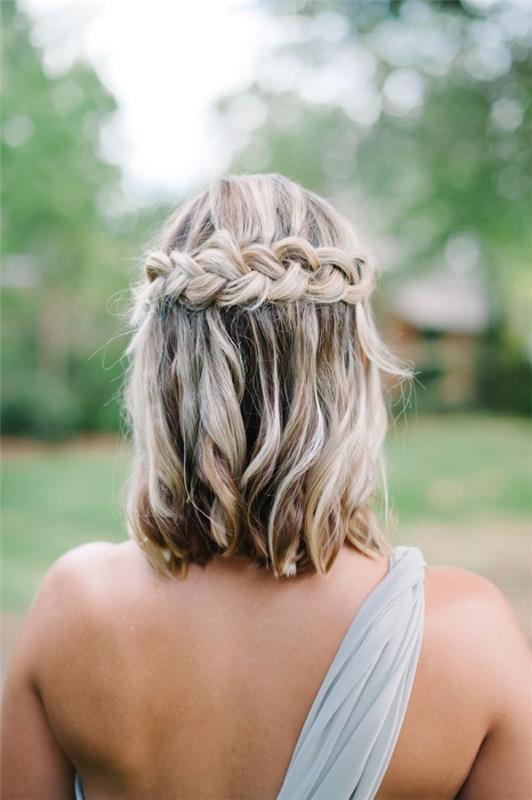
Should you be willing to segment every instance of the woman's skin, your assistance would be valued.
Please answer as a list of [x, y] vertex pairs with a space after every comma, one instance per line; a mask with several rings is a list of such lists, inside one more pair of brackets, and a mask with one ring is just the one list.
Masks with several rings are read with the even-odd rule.
[[[72, 797], [75, 769], [81, 773], [87, 799], [273, 800], [279, 791], [300, 730], [320, 684], [357, 609], [387, 570], [385, 558], [370, 560], [346, 544], [326, 579], [310, 575], [280, 581], [239, 558], [212, 561], [204, 570], [193, 565], [186, 581], [159, 578], [134, 542], [118, 544], [95, 543], [74, 549], [58, 560], [47, 574], [30, 612], [11, 661], [3, 706], [2, 797], [6, 800], [58, 800]], [[531, 656], [527, 641], [502, 593], [479, 575], [455, 568], [428, 567], [425, 580], [426, 616], [422, 651], [403, 728], [377, 799], [384, 800], [528, 800], [532, 797], [532, 693]]]

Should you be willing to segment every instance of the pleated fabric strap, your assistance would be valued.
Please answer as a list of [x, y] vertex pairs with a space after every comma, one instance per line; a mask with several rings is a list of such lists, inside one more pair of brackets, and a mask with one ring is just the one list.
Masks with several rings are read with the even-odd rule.
[[85, 800], [85, 797], [80, 777], [78, 773], [75, 774], [74, 793], [74, 800]]
[[424, 624], [424, 569], [427, 565], [418, 547], [397, 546], [390, 555], [388, 572], [371, 592], [357, 612], [323, 681], [299, 736], [287, 773], [277, 800], [374, 800], [394, 750], [404, 718], [420, 653]]

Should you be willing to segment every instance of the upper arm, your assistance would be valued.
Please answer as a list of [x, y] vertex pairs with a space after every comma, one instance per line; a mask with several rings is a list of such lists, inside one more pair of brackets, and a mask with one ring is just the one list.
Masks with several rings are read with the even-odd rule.
[[471, 610], [477, 609], [475, 628], [471, 634], [478, 649], [478, 682], [489, 703], [489, 727], [467, 778], [457, 796], [461, 800], [528, 800], [532, 795], [532, 657], [529, 644], [507, 600], [497, 587], [485, 579], [472, 573], [465, 573], [468, 584], [467, 594]]
[[87, 582], [80, 579], [80, 564], [89, 549], [77, 548], [57, 561], [47, 573], [29, 612], [11, 658], [3, 694], [1, 722], [2, 726], [1, 767], [1, 796], [7, 800], [58, 800], [73, 796], [74, 766], [62, 748], [50, 722], [42, 697], [40, 675], [54, 670], [65, 661], [67, 640], [72, 631], [72, 622], [80, 612], [80, 605], [87, 602]]
[[1, 793], [4, 800], [57, 800], [73, 797], [74, 767], [58, 743], [48, 721], [41, 699], [27, 672], [19, 667], [18, 658], [14, 658], [12, 668], [6, 682], [2, 707], [2, 736]]

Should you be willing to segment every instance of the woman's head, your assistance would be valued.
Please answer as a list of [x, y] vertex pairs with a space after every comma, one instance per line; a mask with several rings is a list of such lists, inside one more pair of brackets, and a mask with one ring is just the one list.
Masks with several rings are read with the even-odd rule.
[[311, 568], [325, 574], [346, 540], [366, 554], [386, 552], [387, 547], [370, 507], [381, 469], [381, 446], [386, 430], [386, 413], [380, 374], [407, 375], [382, 344], [373, 323], [369, 302], [374, 283], [373, 270], [362, 253], [352, 226], [324, 200], [280, 175], [233, 176], [215, 182], [172, 215], [146, 260], [143, 279], [135, 289], [127, 403], [134, 434], [134, 463], [128, 494], [128, 526], [154, 566], [172, 574], [185, 569], [189, 562], [204, 564], [215, 555], [241, 554], [283, 576]]

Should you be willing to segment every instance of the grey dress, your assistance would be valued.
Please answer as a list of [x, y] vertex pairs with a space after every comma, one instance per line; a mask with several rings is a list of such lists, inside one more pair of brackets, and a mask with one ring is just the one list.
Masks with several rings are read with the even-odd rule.
[[[301, 731], [277, 800], [371, 800], [375, 797], [391, 758], [403, 723], [420, 653], [424, 624], [424, 570], [426, 563], [419, 548], [410, 546], [396, 546], [390, 558], [387, 574], [370, 593], [357, 612], [337, 651], [317, 694]], [[76, 775], [75, 800], [85, 800], [80, 778]]]

